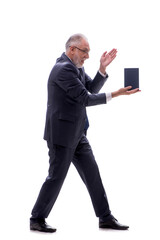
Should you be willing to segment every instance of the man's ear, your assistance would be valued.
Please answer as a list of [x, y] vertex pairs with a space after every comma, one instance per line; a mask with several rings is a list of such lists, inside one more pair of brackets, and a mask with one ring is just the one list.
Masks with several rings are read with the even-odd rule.
[[75, 51], [75, 47], [74, 46], [70, 46], [71, 55], [72, 53], [73, 55]]

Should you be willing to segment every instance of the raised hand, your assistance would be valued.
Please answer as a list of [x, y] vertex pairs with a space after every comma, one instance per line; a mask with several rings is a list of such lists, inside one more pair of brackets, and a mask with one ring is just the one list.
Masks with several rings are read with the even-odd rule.
[[100, 67], [99, 69], [104, 75], [106, 71], [106, 67], [115, 59], [117, 53], [117, 49], [112, 49], [108, 54], [107, 51], [103, 53], [103, 54], [100, 59]]

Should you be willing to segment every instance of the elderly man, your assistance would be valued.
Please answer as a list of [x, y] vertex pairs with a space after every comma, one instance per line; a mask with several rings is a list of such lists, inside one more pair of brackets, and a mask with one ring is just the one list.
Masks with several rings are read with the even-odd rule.
[[131, 87], [122, 88], [119, 90], [112, 93], [98, 93], [108, 78], [106, 71], [107, 66], [115, 59], [117, 52], [115, 48], [108, 53], [104, 52], [100, 60], [100, 67], [93, 81], [85, 72], [83, 66], [85, 60], [89, 58], [90, 47], [87, 38], [81, 34], [76, 34], [71, 36], [66, 43], [66, 52], [59, 58], [57, 60], [50, 74], [48, 82], [48, 100], [44, 138], [47, 142], [49, 150], [50, 163], [48, 175], [42, 187], [37, 200], [32, 211], [32, 215], [30, 219], [30, 229], [45, 232], [55, 232], [56, 230], [47, 224], [45, 220], [48, 216], [57, 198], [71, 163], [72, 162], [76, 168], [87, 188], [90, 195], [96, 216], [99, 218], [99, 228], [109, 228], [121, 230], [125, 230], [129, 227], [119, 223], [112, 215], [109, 206], [106, 194], [102, 183], [98, 167], [96, 162], [90, 145], [86, 137], [86, 132], [89, 125], [86, 113], [86, 107], [101, 104], [105, 104], [114, 97], [122, 95], [130, 95], [140, 90], [138, 89], [128, 91]]

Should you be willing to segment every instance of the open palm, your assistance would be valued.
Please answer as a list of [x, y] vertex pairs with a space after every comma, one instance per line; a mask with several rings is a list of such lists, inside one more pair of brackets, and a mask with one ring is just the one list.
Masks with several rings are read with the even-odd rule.
[[105, 72], [106, 68], [115, 58], [117, 53], [117, 49], [112, 49], [108, 54], [106, 50], [101, 57], [100, 62], [100, 67], [101, 71]]

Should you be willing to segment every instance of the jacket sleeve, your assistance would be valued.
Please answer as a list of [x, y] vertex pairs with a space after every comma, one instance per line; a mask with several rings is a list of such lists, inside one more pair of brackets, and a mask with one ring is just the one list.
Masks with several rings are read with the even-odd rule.
[[63, 66], [59, 72], [57, 77], [55, 81], [57, 85], [65, 91], [67, 95], [75, 101], [85, 106], [91, 106], [95, 105], [104, 104], [106, 103], [106, 95], [105, 93], [97, 94], [89, 94], [87, 90], [78, 77], [77, 71], [76, 70], [72, 65], [68, 64], [68, 65]]
[[108, 77], [108, 73], [106, 76], [107, 77], [103, 77], [98, 71], [94, 79], [93, 80], [86, 74], [85, 73], [86, 86], [87, 90], [91, 93], [98, 93], [103, 86], [106, 81]]

